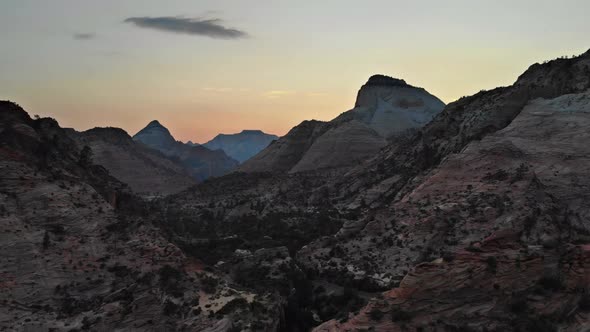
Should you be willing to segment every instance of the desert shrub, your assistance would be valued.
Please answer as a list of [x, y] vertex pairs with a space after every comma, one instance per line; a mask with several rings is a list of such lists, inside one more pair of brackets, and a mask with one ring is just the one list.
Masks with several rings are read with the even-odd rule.
[[372, 320], [376, 321], [380, 321], [383, 317], [385, 315], [384, 312], [381, 311], [377, 309], [373, 309], [373, 310], [369, 312], [369, 316]]
[[513, 298], [509, 305], [509, 308], [512, 313], [516, 314], [520, 314], [524, 313], [527, 310], [528, 306], [525, 298], [520, 297], [516, 297], [518, 298]]
[[495, 274], [497, 270], [497, 259], [493, 256], [489, 256], [491, 257], [487, 257], [486, 260], [487, 267], [490, 272]]
[[391, 318], [393, 322], [401, 322], [408, 321], [412, 319], [412, 317], [410, 313], [399, 308], [396, 308], [391, 311]]
[[159, 279], [160, 287], [165, 291], [171, 295], [175, 297], [183, 297], [183, 292], [180, 286], [180, 282], [182, 278], [182, 273], [178, 270], [168, 265], [166, 265], [159, 269]]
[[548, 290], [556, 291], [562, 289], [564, 286], [564, 282], [562, 276], [558, 273], [553, 273], [549, 274], [546, 274], [539, 279], [538, 284], [545, 289]]
[[166, 265], [161, 268], [160, 267], [159, 273], [160, 281], [162, 284], [166, 284], [173, 279], [180, 279], [182, 276], [181, 272], [177, 269], [168, 265]]
[[579, 309], [586, 312], [590, 311], [590, 292], [588, 291], [584, 291], [581, 296], [578, 305]]
[[509, 173], [502, 169], [500, 169], [494, 173], [487, 173], [483, 178], [484, 181], [489, 181], [487, 182], [496, 181], [503, 181], [509, 178]]
[[239, 297], [241, 298], [235, 298], [230, 301], [221, 308], [216, 314], [220, 316], [226, 315], [238, 309], [241, 309], [248, 308], [248, 303], [246, 299]]
[[212, 294], [216, 292], [218, 281], [217, 279], [207, 275], [208, 276], [204, 276], [201, 280], [202, 289], [207, 293]]
[[45, 231], [43, 239], [43, 249], [48, 249], [48, 248], [50, 244], [50, 239], [49, 235], [47, 231]]
[[92, 157], [93, 153], [90, 147], [88, 146], [84, 146], [80, 153], [79, 162], [78, 160], [79, 165], [85, 168], [86, 168], [92, 164]]
[[532, 318], [534, 319], [529, 319], [526, 324], [524, 329], [525, 331], [546, 332], [553, 332], [557, 331], [556, 327], [553, 324], [553, 323], [548, 320], [544, 319], [538, 319]]
[[108, 267], [107, 271], [113, 273], [118, 277], [121, 278], [125, 277], [130, 274], [131, 274], [131, 270], [127, 267], [122, 265], [117, 264], [110, 267]]
[[176, 314], [178, 312], [179, 306], [173, 302], [169, 300], [168, 300], [164, 303], [163, 310], [164, 315], [169, 316]]

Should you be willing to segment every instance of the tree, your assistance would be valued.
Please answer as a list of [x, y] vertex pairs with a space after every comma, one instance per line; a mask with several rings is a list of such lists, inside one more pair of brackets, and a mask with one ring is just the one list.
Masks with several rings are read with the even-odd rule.
[[93, 152], [89, 146], [85, 145], [81, 151], [80, 153], [79, 162], [78, 160], [79, 165], [85, 168], [92, 164], [92, 156]]
[[47, 231], [45, 231], [43, 241], [43, 248], [46, 249], [49, 247], [50, 243], [50, 239], [49, 235]]

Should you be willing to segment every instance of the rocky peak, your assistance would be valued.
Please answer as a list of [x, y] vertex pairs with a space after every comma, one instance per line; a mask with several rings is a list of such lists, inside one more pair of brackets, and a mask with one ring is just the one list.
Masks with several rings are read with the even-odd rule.
[[153, 120], [145, 127], [148, 128], [159, 127], [166, 128], [157, 120]]
[[514, 86], [538, 90], [544, 90], [544, 93], [549, 93], [553, 95], [559, 95], [568, 92], [572, 89], [575, 91], [582, 91], [590, 87], [590, 51], [575, 57], [570, 58], [566, 57], [561, 57], [541, 64], [537, 63], [529, 67], [523, 74], [519, 76]]
[[158, 120], [153, 120], [144, 128], [137, 133], [133, 138], [133, 139], [142, 143], [150, 147], [161, 151], [165, 153], [172, 147], [176, 142], [175, 138], [171, 134], [167, 128], [160, 124]]
[[373, 75], [359, 90], [354, 108], [338, 117], [335, 121], [349, 121], [353, 119], [364, 123], [372, 128], [385, 138], [389, 138], [412, 129], [419, 128], [430, 122], [435, 115], [441, 112], [445, 105], [442, 101], [422, 88], [418, 88], [408, 84], [404, 80], [382, 75]]
[[376, 75], [371, 76], [367, 82], [364, 86], [389, 86], [408, 87], [412, 87], [406, 83], [403, 79], [399, 79], [395, 78], [385, 75], [380, 74], [376, 74]]

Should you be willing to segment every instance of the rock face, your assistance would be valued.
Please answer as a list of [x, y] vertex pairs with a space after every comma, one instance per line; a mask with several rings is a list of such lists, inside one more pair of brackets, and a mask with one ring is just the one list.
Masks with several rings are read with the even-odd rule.
[[223, 150], [227, 155], [241, 163], [242, 163], [258, 153], [268, 146], [274, 140], [278, 139], [278, 136], [265, 133], [259, 130], [244, 130], [237, 134], [220, 134], [210, 141], [202, 145], [212, 150]]
[[195, 179], [190, 175], [183, 165], [159, 152], [135, 141], [123, 130], [118, 128], [95, 128], [84, 132], [79, 133], [72, 130], [68, 131], [69, 136], [76, 140], [79, 146], [88, 146], [92, 149], [94, 163], [105, 167], [109, 173], [121, 181], [129, 185], [134, 192], [145, 197], [151, 197], [176, 193], [181, 191], [196, 183]]
[[242, 166], [240, 170], [246, 172], [285, 171], [294, 173], [298, 172], [347, 167], [357, 164], [361, 160], [373, 156], [390, 141], [404, 137], [426, 124], [445, 107], [444, 103], [421, 88], [412, 87], [401, 80], [382, 75], [374, 75], [359, 90], [355, 107], [327, 123], [314, 122], [304, 122]]
[[0, 249], [3, 253], [0, 263], [0, 329], [9, 331], [134, 330], [178, 330], [201, 331], [223, 326], [225, 330], [233, 329], [276, 330], [281, 312], [271, 295], [259, 295], [242, 289], [237, 290], [212, 270], [206, 271], [198, 260], [188, 257], [176, 246], [163, 237], [164, 233], [152, 219], [145, 204], [130, 193], [124, 184], [109, 176], [103, 167], [91, 164], [86, 155], [53, 119], [32, 119], [18, 106], [9, 102], [0, 102], [0, 234]]
[[443, 102], [423, 89], [414, 87], [401, 80], [382, 75], [374, 75], [361, 88], [358, 93], [354, 109], [342, 114], [332, 121], [336, 122], [354, 119], [363, 123], [373, 129], [381, 136], [389, 139], [410, 130], [422, 127], [431, 121], [446, 106]]
[[194, 178], [200, 181], [213, 176], [220, 176], [225, 174], [234, 169], [239, 163], [228, 156], [221, 150], [217, 150], [213, 151], [201, 145], [188, 145], [175, 140], [168, 130], [157, 121], [152, 121], [143, 129], [133, 136], [133, 140], [143, 143], [146, 146], [159, 151], [165, 155], [176, 159], [185, 167]]

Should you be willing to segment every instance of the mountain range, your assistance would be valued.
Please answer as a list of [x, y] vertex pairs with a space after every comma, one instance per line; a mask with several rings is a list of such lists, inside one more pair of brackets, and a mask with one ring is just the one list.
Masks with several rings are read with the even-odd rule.
[[267, 147], [270, 143], [278, 138], [278, 136], [264, 133], [260, 130], [244, 130], [236, 134], [220, 134], [208, 142], [202, 145], [212, 150], [223, 150], [227, 155], [241, 163], [242, 163], [254, 156]]
[[[0, 101], [0, 248], [5, 254], [0, 261], [0, 326], [7, 330], [75, 330], [311, 331], [590, 331], [590, 146], [590, 51], [576, 57], [561, 58], [530, 66], [512, 85], [479, 92], [446, 105], [423, 89], [413, 87], [402, 80], [380, 75], [373, 76], [360, 89], [353, 109], [328, 122], [306, 120], [241, 165], [222, 151], [177, 142], [161, 124], [154, 121], [132, 138], [121, 130], [105, 128], [78, 133], [49, 118], [33, 119], [17, 104]], [[150, 191], [149, 182], [159, 183], [166, 196], [142, 198], [136, 193]]]
[[158, 151], [182, 164], [194, 178], [200, 181], [213, 176], [220, 176], [226, 174], [237, 166], [238, 162], [225, 154], [222, 150], [212, 150], [200, 145], [188, 145], [176, 140], [170, 133], [168, 129], [161, 125], [158, 121], [154, 120], [133, 136], [133, 140], [141, 143], [150, 148]]

